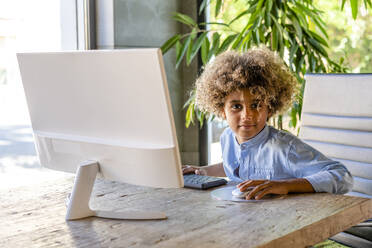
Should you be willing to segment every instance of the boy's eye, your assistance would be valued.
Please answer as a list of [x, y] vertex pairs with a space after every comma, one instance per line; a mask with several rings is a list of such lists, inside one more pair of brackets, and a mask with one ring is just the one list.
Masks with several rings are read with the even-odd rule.
[[258, 104], [260, 103], [252, 103], [251, 105], [251, 109], [258, 109], [260, 105]]
[[232, 109], [237, 110], [242, 108], [242, 105], [240, 104], [233, 104], [231, 107]]

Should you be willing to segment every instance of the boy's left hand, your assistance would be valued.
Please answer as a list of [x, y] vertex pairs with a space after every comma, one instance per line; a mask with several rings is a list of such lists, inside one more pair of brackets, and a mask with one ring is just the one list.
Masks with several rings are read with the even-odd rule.
[[310, 192], [315, 192], [312, 186], [306, 179], [298, 178], [300, 179], [283, 180], [279, 181], [271, 180], [252, 180], [244, 181], [236, 186], [242, 191], [246, 191], [245, 190], [250, 187], [255, 187], [251, 191], [246, 197], [247, 200], [253, 199], [258, 200], [266, 195], [271, 194], [278, 194], [283, 195], [287, 194], [291, 192], [303, 192], [301, 193]]

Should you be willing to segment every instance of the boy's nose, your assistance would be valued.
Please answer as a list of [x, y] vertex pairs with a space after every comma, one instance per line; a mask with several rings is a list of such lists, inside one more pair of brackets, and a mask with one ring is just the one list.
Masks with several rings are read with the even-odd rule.
[[248, 108], [244, 108], [242, 112], [242, 119], [245, 120], [252, 120], [253, 112], [254, 111], [252, 111]]

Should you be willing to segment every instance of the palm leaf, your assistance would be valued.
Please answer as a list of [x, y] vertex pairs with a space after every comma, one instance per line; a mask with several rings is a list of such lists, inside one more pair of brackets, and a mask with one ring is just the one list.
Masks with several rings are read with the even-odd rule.
[[164, 55], [170, 48], [172, 48], [181, 37], [181, 35], [179, 34], [177, 34], [173, 36], [169, 39], [161, 46], [161, 50]]
[[173, 20], [174, 19], [180, 22], [193, 27], [197, 27], [197, 23], [190, 17], [184, 14], [179, 13], [175, 13], [173, 16]]

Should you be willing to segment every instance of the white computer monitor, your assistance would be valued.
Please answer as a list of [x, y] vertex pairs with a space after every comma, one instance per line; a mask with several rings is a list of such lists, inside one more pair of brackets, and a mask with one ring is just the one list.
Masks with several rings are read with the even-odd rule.
[[179, 153], [175, 128], [161, 52], [159, 49], [130, 49], [128, 50], [102, 50], [31, 53], [18, 53], [17, 56], [34, 134], [36, 149], [42, 166], [67, 172], [78, 172], [65, 219], [76, 219], [92, 216], [131, 219], [157, 219], [166, 218], [164, 213], [123, 212], [118, 213], [90, 210], [89, 201], [96, 174], [106, 179], [133, 184], [156, 187], [184, 187]]

